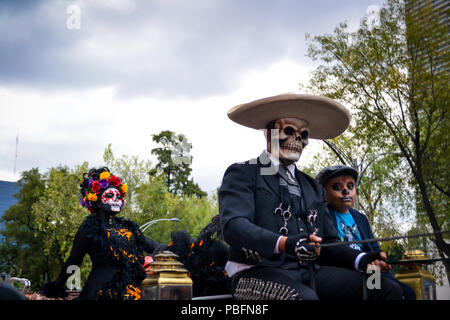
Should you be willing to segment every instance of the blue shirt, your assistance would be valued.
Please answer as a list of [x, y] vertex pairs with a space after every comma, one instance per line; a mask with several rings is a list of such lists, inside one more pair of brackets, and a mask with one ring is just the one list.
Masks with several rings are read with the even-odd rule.
[[[345, 213], [341, 213], [333, 210], [334, 215], [335, 214], [337, 225], [338, 237], [343, 241], [354, 241], [361, 240], [361, 236], [357, 225], [349, 211]], [[350, 244], [351, 248], [362, 251], [363, 249], [362, 244]]]

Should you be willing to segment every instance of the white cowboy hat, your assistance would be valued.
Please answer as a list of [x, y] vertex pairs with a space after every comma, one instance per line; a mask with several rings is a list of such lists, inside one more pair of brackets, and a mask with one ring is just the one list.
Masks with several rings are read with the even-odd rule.
[[343, 133], [349, 125], [350, 121], [350, 113], [344, 106], [336, 101], [326, 97], [313, 95], [287, 93], [261, 99], [236, 106], [228, 111], [228, 117], [233, 121], [244, 126], [256, 129], [266, 129], [267, 124], [271, 121], [283, 118], [296, 118], [304, 120], [308, 123], [310, 132], [310, 138], [319, 139], [328, 139], [333, 138]]

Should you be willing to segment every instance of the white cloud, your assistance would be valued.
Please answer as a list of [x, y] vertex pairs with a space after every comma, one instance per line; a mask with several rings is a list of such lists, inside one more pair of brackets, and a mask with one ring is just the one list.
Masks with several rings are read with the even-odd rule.
[[[33, 6], [14, 1], [0, 2], [0, 25], [11, 31], [0, 35], [0, 154], [0, 179], [13, 180], [15, 138], [19, 133], [18, 172], [38, 166], [42, 171], [56, 165], [74, 165], [86, 160], [93, 166], [101, 165], [104, 148], [111, 142], [116, 154], [136, 155], [149, 160], [152, 147], [151, 135], [166, 129], [185, 134], [193, 145], [193, 175], [201, 187], [209, 191], [217, 187], [227, 166], [233, 162], [246, 160], [258, 155], [264, 147], [263, 133], [235, 124], [226, 117], [227, 111], [235, 105], [284, 92], [298, 92], [298, 82], [305, 82], [312, 64], [305, 56], [305, 33], [319, 34], [330, 32], [337, 23], [347, 18], [352, 26], [365, 13], [367, 6], [378, 2], [357, 0], [343, 4], [330, 1], [322, 4], [306, 1], [258, 1], [258, 11], [253, 3], [237, 1], [209, 0], [190, 1], [82, 0], [33, 2]], [[81, 9], [81, 30], [66, 29], [67, 5], [79, 5]], [[311, 141], [301, 161], [307, 160], [316, 148]]]
[[109, 8], [127, 13], [131, 12], [135, 10], [137, 6], [135, 0], [92, 0], [88, 1], [82, 1], [85, 3], [91, 6], [100, 7], [104, 7]]
[[156, 134], [163, 130], [169, 130], [185, 134], [193, 145], [192, 154], [194, 158], [193, 167], [193, 178], [206, 190], [210, 191], [219, 186], [223, 174], [227, 166], [234, 162], [247, 160], [256, 156], [265, 148], [263, 133], [234, 124], [227, 116], [227, 111], [236, 105], [264, 97], [285, 92], [298, 92], [298, 83], [307, 80], [308, 70], [304, 67], [289, 60], [281, 60], [261, 70], [252, 70], [236, 80], [239, 89], [228, 95], [220, 95], [201, 98], [142, 98], [116, 99], [116, 91], [113, 87], [85, 90], [67, 90], [54, 93], [44, 93], [28, 89], [0, 88], [0, 104], [7, 115], [2, 120], [1, 140], [6, 142], [7, 147], [1, 148], [1, 156], [5, 159], [1, 166], [0, 179], [10, 180], [14, 157], [15, 137], [19, 133], [19, 155], [17, 163], [18, 172], [38, 166], [42, 170], [61, 164], [71, 166], [87, 161], [92, 165], [102, 165], [102, 154], [107, 144], [112, 143], [113, 151], [118, 155], [125, 154], [138, 156], [142, 159], [152, 159], [150, 152], [155, 146], [151, 139], [151, 134]]
[[[120, 96], [180, 96], [199, 97], [229, 93], [237, 90], [236, 80], [244, 72], [288, 58], [306, 64], [304, 38], [306, 32], [314, 34], [330, 31], [338, 22], [350, 17], [355, 21], [352, 15], [364, 16], [367, 6], [360, 0], [343, 5], [330, 2], [320, 5], [305, 1], [258, 1], [258, 5], [239, 1], [185, 1], [81, 0], [75, 1], [61, 0], [39, 2], [33, 6], [20, 6], [10, 1], [3, 5], [5, 14], [0, 17], [0, 26], [15, 32], [0, 34], [0, 48], [2, 55], [0, 62], [0, 83], [7, 86], [18, 85], [41, 89], [86, 88], [114, 86]], [[70, 17], [66, 11], [69, 5], [80, 6], [81, 29], [68, 30], [66, 20]], [[323, 11], [323, 5], [331, 10]]]

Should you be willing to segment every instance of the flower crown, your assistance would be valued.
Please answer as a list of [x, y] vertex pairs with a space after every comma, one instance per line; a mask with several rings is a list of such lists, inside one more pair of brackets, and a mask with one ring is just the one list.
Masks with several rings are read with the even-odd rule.
[[124, 199], [128, 190], [128, 185], [123, 183], [120, 178], [111, 174], [107, 168], [102, 168], [100, 174], [98, 170], [91, 170], [84, 179], [85, 181], [81, 184], [82, 190], [81, 189], [82, 197], [80, 200], [80, 205], [88, 209], [92, 213], [94, 212], [93, 207], [94, 203], [98, 201], [98, 196], [101, 191], [105, 190], [110, 187], [118, 188], [122, 198], [122, 202], [124, 203]]

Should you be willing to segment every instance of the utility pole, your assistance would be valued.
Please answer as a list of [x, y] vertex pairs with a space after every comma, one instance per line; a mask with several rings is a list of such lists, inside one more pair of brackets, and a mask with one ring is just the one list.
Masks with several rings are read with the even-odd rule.
[[16, 174], [17, 155], [18, 157], [18, 148], [19, 134], [17, 134], [16, 139], [15, 151], [14, 168], [14, 178]]

